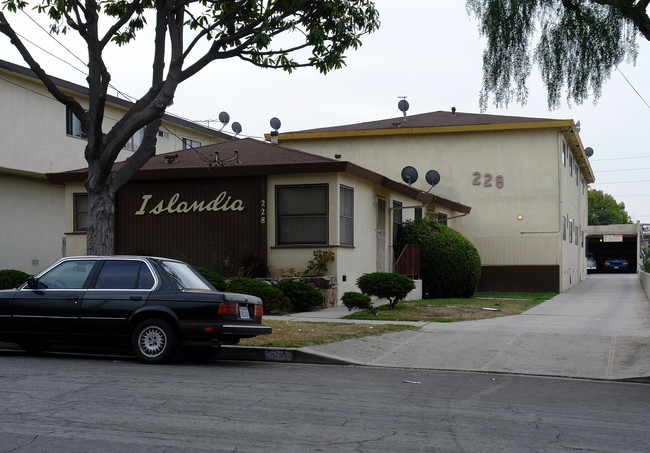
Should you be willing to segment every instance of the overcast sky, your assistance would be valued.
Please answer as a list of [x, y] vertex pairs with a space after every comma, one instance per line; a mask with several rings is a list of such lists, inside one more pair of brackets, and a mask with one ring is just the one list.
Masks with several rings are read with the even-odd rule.
[[[393, 117], [401, 115], [397, 107], [399, 97], [406, 96], [410, 106], [409, 114], [451, 109], [454, 105], [460, 112], [479, 112], [478, 98], [481, 86], [483, 41], [478, 33], [476, 20], [468, 15], [463, 0], [377, 0], [376, 4], [381, 16], [381, 28], [373, 34], [364, 37], [362, 47], [348, 54], [347, 67], [324, 76], [312, 69], [301, 69], [291, 74], [276, 70], [263, 70], [238, 60], [211, 63], [207, 69], [182, 85], [178, 90], [170, 113], [195, 121], [211, 120], [210, 127], [221, 127], [217, 117], [222, 110], [229, 113], [231, 121], [223, 130], [230, 133], [232, 122], [237, 121], [243, 126], [242, 135], [260, 138], [270, 130], [269, 119], [277, 116], [282, 122], [281, 132], [285, 132]], [[489, 108], [485, 113], [573, 120], [581, 122], [581, 138], [585, 147], [592, 147], [596, 153], [590, 160], [597, 182], [590, 186], [610, 194], [624, 203], [633, 220], [650, 224], [650, 150], [647, 126], [650, 109], [650, 90], [648, 83], [650, 72], [650, 43], [640, 37], [637, 64], [622, 64], [608, 82], [598, 103], [568, 106], [565, 101], [559, 110], [549, 111], [546, 102], [546, 92], [536, 71], [530, 81], [530, 97], [525, 107], [513, 103], [506, 109]], [[107, 54], [113, 85], [131, 96], [143, 95], [150, 79], [150, 44], [142, 40]], [[7, 16], [19, 33], [79, 68], [82, 66], [22, 14]], [[47, 71], [58, 77], [82, 84], [85, 79], [80, 72], [35, 48], [34, 53]], [[0, 36], [0, 59], [26, 65], [5, 37]], [[83, 56], [83, 49], [66, 38], [62, 38], [67, 47]]]

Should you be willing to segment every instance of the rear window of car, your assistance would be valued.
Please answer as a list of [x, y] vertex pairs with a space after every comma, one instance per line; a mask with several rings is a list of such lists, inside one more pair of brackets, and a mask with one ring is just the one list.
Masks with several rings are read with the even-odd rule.
[[161, 265], [169, 276], [180, 289], [192, 289], [211, 290], [214, 289], [208, 285], [200, 276], [195, 273], [191, 267], [185, 263], [172, 261], [160, 261]]
[[144, 262], [129, 260], [109, 260], [104, 263], [99, 275], [95, 284], [95, 289], [151, 289], [155, 281], [148, 267]]

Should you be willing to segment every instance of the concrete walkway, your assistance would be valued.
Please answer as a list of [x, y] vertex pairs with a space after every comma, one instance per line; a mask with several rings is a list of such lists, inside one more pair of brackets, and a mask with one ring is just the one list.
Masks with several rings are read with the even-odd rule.
[[[304, 348], [299, 351], [357, 364], [377, 366], [513, 373], [554, 376], [605, 379], [650, 378], [650, 304], [642, 290], [637, 276], [633, 274], [596, 274], [564, 293], [520, 315], [484, 320], [453, 323], [428, 323], [418, 331], [406, 331]], [[334, 314], [345, 315], [347, 308], [339, 307], [319, 312], [291, 315], [289, 319], [309, 321], [335, 321]]]

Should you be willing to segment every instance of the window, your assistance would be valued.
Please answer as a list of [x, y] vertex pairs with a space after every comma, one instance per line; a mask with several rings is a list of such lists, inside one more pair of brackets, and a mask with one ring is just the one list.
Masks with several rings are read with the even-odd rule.
[[326, 245], [328, 241], [328, 185], [279, 186], [276, 187], [276, 245]]
[[344, 186], [340, 186], [340, 245], [354, 246], [354, 191], [352, 188]]
[[86, 133], [82, 131], [81, 124], [80, 120], [75, 116], [69, 108], [66, 108], [66, 134], [70, 136], [81, 138], [87, 138]]
[[78, 193], [73, 195], [73, 208], [74, 212], [73, 225], [73, 232], [86, 232], [87, 230], [88, 199], [88, 195], [84, 193]]
[[573, 174], [573, 157], [571, 156], [569, 156], [569, 167], [570, 175], [572, 178]]
[[562, 155], [561, 153], [562, 164], [563, 166], [567, 166], [566, 165], [567, 146], [565, 142], [562, 142]]
[[585, 193], [585, 181], [583, 177], [581, 175], [581, 192], [583, 196]]
[[436, 220], [440, 221], [438, 222], [446, 226], [447, 224], [447, 214], [441, 213], [436, 213]]
[[577, 247], [579, 244], [579, 229], [578, 225], [575, 225], [575, 243]]
[[567, 228], [566, 222], [566, 218], [564, 215], [562, 218], [562, 232], [563, 240], [567, 241], [566, 240], [566, 226]]
[[154, 279], [149, 269], [143, 262], [137, 261], [115, 260], [110, 260], [105, 262], [102, 268], [95, 284], [95, 289], [151, 289], [154, 283]]
[[422, 219], [422, 208], [415, 208], [414, 213], [414, 220], [418, 220]]
[[158, 130], [158, 136], [164, 139], [169, 139], [169, 132], [165, 131]]
[[573, 242], [573, 230], [574, 232], [573, 225], [573, 221], [571, 218], [569, 221], [569, 241], [570, 243]]
[[197, 141], [188, 138], [184, 138], [182, 139], [183, 143], [183, 149], [188, 149], [201, 147], [201, 142]]
[[393, 201], [393, 211], [392, 209], [393, 217], [392, 215], [393, 221], [393, 240], [392, 245], [396, 244], [400, 232], [402, 227], [402, 202]]
[[125, 143], [124, 149], [134, 151], [138, 149], [143, 139], [144, 133], [144, 128], [141, 128], [132, 136], [126, 144]]
[[54, 289], [80, 289], [84, 288], [85, 283], [97, 260], [74, 260], [63, 262], [40, 277], [38, 281], [38, 287], [43, 289], [47, 288]]

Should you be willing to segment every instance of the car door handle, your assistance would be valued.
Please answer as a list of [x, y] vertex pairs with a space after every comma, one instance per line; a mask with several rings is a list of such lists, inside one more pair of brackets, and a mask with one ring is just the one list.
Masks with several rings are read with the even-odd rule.
[[78, 300], [79, 298], [78, 296], [72, 295], [68, 295], [67, 298], [69, 300]]
[[136, 301], [138, 301], [142, 299], [142, 296], [130, 296], [130, 299]]

